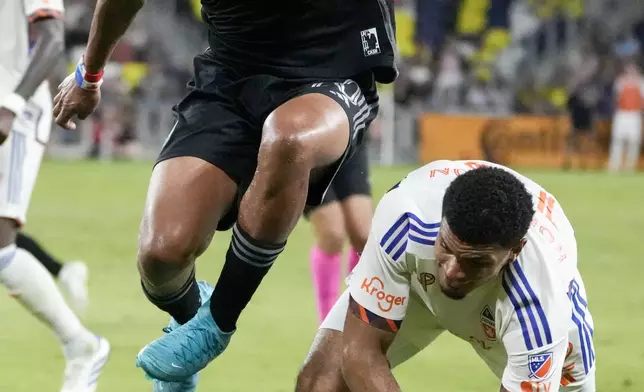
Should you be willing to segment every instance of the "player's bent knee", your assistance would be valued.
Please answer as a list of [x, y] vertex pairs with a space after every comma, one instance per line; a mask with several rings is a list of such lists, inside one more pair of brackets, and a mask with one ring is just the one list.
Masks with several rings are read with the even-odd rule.
[[312, 157], [312, 153], [311, 149], [299, 134], [291, 132], [278, 130], [265, 131], [263, 139], [260, 146], [259, 159], [265, 161], [275, 163], [279, 166], [288, 165], [296, 165], [303, 168], [311, 168]]
[[[342, 156], [346, 149], [350, 133], [348, 118], [342, 106], [333, 99], [325, 95], [319, 94], [305, 94], [287, 102], [272, 112], [265, 121], [262, 133], [262, 147], [270, 146], [272, 150], [280, 151], [279, 156], [291, 160], [298, 164], [305, 164], [308, 169], [326, 166], [334, 162]], [[262, 150], [260, 148], [260, 159]]]
[[321, 206], [319, 211], [314, 210], [310, 217], [311, 223], [312, 221], [317, 246], [327, 254], [333, 254], [340, 253], [343, 249], [347, 234], [345, 230], [344, 223], [341, 215], [336, 218], [336, 214], [326, 213], [322, 210], [329, 207], [325, 206]]
[[318, 246], [328, 254], [336, 254], [341, 252], [344, 246], [346, 235], [345, 230], [341, 227], [336, 227], [332, 226], [330, 227], [326, 227], [320, 230], [317, 235], [318, 238], [316, 239]]
[[149, 271], [153, 271], [157, 269], [182, 269], [188, 267], [194, 260], [199, 255], [204, 251], [207, 246], [207, 241], [199, 240], [194, 234], [187, 230], [174, 228], [173, 230], [165, 231], [158, 231], [150, 233], [142, 233], [139, 244], [138, 263], [143, 270]]

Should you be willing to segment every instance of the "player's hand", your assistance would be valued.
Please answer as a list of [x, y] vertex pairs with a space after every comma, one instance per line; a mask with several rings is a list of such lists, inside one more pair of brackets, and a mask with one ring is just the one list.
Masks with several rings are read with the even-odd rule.
[[14, 120], [15, 120], [16, 114], [9, 110], [3, 107], [0, 107], [0, 145], [4, 143], [8, 137], [11, 131]]
[[76, 124], [71, 120], [75, 116], [80, 120], [84, 120], [95, 110], [99, 103], [101, 95], [100, 89], [94, 90], [86, 90], [79, 87], [76, 83], [74, 74], [70, 74], [58, 87], [59, 91], [54, 100], [54, 105], [53, 114], [55, 118], [55, 123], [64, 128], [72, 130], [76, 129]]

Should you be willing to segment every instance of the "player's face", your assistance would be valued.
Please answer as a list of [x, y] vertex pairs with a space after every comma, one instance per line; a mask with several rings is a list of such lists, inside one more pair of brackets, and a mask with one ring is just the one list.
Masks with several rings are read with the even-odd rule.
[[471, 246], [459, 240], [451, 231], [447, 223], [443, 219], [435, 245], [435, 254], [438, 265], [438, 282], [444, 294], [453, 299], [462, 299], [471, 291], [499, 275], [501, 271], [508, 263], [516, 258], [525, 242], [515, 249], [509, 249], [496, 246]]

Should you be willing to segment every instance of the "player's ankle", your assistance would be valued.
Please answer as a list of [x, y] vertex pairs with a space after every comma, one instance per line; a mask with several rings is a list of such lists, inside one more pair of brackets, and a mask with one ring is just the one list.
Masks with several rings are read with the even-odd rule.
[[162, 310], [166, 312], [180, 324], [184, 324], [195, 316], [201, 304], [201, 300], [198, 286], [193, 269], [191, 274], [182, 287], [173, 294], [167, 295], [159, 295], [150, 292], [142, 279], [142, 289], [149, 301]]
[[83, 327], [75, 334], [73, 338], [63, 343], [63, 350], [65, 357], [69, 359], [72, 358], [89, 355], [98, 349], [98, 340], [95, 334]]

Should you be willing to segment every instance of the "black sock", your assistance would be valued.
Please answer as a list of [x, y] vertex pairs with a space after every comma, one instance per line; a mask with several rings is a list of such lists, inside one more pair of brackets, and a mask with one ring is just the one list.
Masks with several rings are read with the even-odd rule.
[[201, 304], [199, 289], [195, 276], [193, 272], [190, 278], [182, 288], [174, 295], [163, 297], [154, 296], [147, 291], [142, 283], [143, 290], [146, 296], [155, 306], [171, 315], [179, 324], [184, 324], [195, 316]]
[[283, 250], [286, 243], [278, 244], [264, 244], [254, 239], [235, 224], [233, 228], [233, 232], [230, 245], [226, 255], [225, 263], [211, 298], [210, 308], [214, 319], [219, 327], [224, 333], [233, 331], [240, 314], [248, 303], [275, 260]]
[[31, 237], [21, 232], [18, 232], [15, 243], [17, 247], [25, 250], [32, 254], [54, 277], [58, 277], [63, 265], [46, 251]]

